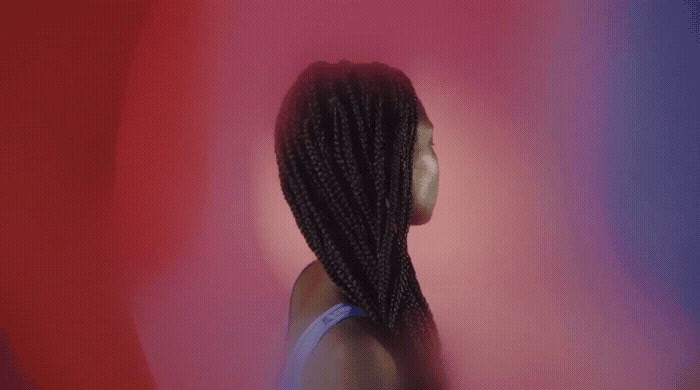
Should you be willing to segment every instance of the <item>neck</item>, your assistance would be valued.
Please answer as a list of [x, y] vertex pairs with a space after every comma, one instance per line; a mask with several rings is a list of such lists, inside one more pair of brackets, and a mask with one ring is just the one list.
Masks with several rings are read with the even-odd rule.
[[330, 304], [331, 306], [344, 301], [343, 295], [339, 288], [337, 287], [329, 277], [318, 260], [315, 260], [313, 266], [317, 267], [317, 272], [313, 273], [317, 283], [315, 290], [315, 295], [325, 303]]

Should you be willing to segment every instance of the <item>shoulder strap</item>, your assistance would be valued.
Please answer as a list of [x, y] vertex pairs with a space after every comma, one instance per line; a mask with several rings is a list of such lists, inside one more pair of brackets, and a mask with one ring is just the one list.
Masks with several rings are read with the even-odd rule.
[[282, 377], [280, 390], [297, 390], [300, 385], [301, 372], [309, 356], [313, 350], [327, 331], [342, 320], [351, 316], [366, 316], [366, 314], [361, 308], [345, 303], [340, 303], [327, 310], [314, 320], [305, 330], [297, 341], [290, 355]]

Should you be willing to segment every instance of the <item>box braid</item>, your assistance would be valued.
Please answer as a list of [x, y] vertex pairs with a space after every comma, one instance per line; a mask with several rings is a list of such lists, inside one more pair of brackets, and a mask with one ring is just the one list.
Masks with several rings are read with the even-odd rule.
[[419, 286], [407, 249], [407, 237], [412, 206], [412, 160], [417, 133], [418, 99], [410, 80], [400, 71], [381, 63], [357, 64], [344, 60], [336, 64], [319, 61], [308, 66], [300, 75], [284, 97], [275, 125], [275, 150], [283, 194], [305, 239], [328, 275], [349, 302], [362, 308], [379, 331], [382, 340], [396, 359], [407, 389], [448, 389], [437, 330], [431, 312]]

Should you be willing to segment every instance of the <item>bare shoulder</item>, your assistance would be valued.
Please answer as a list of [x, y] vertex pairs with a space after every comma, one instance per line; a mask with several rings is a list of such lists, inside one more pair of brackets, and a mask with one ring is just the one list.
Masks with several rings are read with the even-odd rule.
[[[398, 389], [398, 369], [392, 356], [376, 337], [369, 319], [365, 317], [349, 317], [334, 326], [324, 335], [307, 360], [301, 376], [301, 389], [310, 390], [325, 389], [351, 390], [356, 389]], [[290, 308], [290, 319], [289, 340], [296, 340], [304, 329], [325, 310], [342, 301], [341, 293], [328, 278], [319, 262], [315, 261], [304, 269], [294, 286]]]
[[337, 325], [323, 337], [309, 358], [302, 374], [301, 389], [307, 390], [334, 389], [345, 390], [366, 389], [398, 389], [398, 371], [397, 366], [393, 358], [383, 345], [374, 337], [364, 330], [365, 324], [362, 319], [348, 318]]

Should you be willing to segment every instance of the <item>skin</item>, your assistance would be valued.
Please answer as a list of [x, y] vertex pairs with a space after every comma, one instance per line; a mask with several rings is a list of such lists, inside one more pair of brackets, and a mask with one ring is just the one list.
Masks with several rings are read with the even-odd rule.
[[413, 206], [412, 215], [410, 221], [410, 225], [421, 225], [426, 223], [431, 219], [433, 210], [437, 199], [437, 195], [439, 178], [439, 170], [437, 157], [432, 147], [433, 135], [433, 126], [428, 118], [422, 103], [419, 99], [419, 118], [416, 143], [414, 147], [412, 192], [413, 202]]
[[[325, 334], [310, 356], [302, 374], [302, 389], [324, 389], [333, 384], [332, 388], [368, 388], [378, 386], [385, 389], [397, 388], [396, 366], [390, 354], [378, 341], [368, 319], [360, 317], [350, 317], [337, 324]], [[318, 260], [314, 260], [301, 273], [294, 285], [290, 302], [290, 319], [287, 340], [287, 354], [291, 351], [296, 341], [313, 320], [329, 308], [344, 301], [341, 293], [325, 272]], [[419, 99], [419, 112], [416, 141], [414, 146], [412, 187], [413, 205], [410, 225], [423, 225], [431, 219], [437, 196], [439, 173], [437, 157], [432, 147], [433, 127]], [[360, 383], [363, 377], [367, 377], [368, 383]]]

